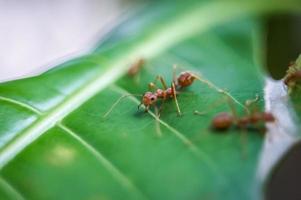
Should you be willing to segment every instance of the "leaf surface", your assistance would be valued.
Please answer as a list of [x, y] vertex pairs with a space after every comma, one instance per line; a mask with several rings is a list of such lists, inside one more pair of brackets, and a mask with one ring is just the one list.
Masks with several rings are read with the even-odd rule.
[[[134, 17], [120, 26], [91, 54], [65, 63], [39, 76], [0, 84], [0, 160], [1, 174], [0, 195], [30, 199], [204, 199], [253, 199], [261, 196], [257, 188], [256, 171], [264, 136], [256, 133], [245, 136], [241, 130], [232, 130], [225, 134], [219, 134], [210, 129], [211, 118], [218, 112], [229, 110], [223, 95], [199, 81], [179, 95], [179, 103], [184, 115], [177, 118], [173, 100], [166, 102], [159, 120], [153, 113], [147, 114], [136, 110], [140, 99], [128, 98], [120, 103], [106, 119], [102, 117], [119, 96], [131, 93], [144, 93], [147, 89], [147, 83], [153, 81], [156, 75], [161, 74], [169, 84], [172, 78], [172, 65], [177, 64], [180, 70], [189, 70], [202, 75], [220, 88], [225, 89], [236, 99], [241, 102], [253, 98], [257, 94], [263, 97], [263, 86], [264, 74], [260, 67], [258, 53], [262, 29], [255, 16], [271, 12], [291, 10], [298, 10], [298, 1], [291, 1], [283, 4], [277, 1], [272, 6], [268, 1], [208, 2], [203, 1], [189, 4], [167, 2], [159, 5], [148, 5]], [[125, 75], [130, 64], [142, 57], [146, 59], [146, 64], [136, 78], [131, 78]], [[192, 115], [195, 109], [207, 112], [204, 116]], [[243, 113], [242, 108], [236, 105], [238, 112]], [[263, 102], [261, 97], [260, 106]]]

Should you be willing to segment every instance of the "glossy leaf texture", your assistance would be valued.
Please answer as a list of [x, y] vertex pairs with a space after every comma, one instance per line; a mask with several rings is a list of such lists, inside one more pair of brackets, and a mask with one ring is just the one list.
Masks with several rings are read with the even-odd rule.
[[[1, 169], [0, 196], [6, 199], [171, 199], [254, 199], [262, 196], [256, 174], [261, 152], [264, 135], [254, 132], [248, 134], [244, 131], [233, 129], [224, 133], [218, 133], [211, 129], [211, 119], [216, 113], [229, 110], [224, 95], [202, 83], [196, 81], [194, 85], [180, 94], [178, 99], [183, 114], [182, 118], [177, 116], [173, 100], [165, 102], [160, 119], [156, 118], [153, 112], [147, 113], [136, 110], [140, 100], [135, 97], [127, 98], [120, 103], [107, 118], [103, 118], [104, 114], [122, 94], [143, 94], [147, 89], [147, 85], [159, 74], [166, 78], [167, 84], [172, 81], [172, 65], [178, 64], [178, 72], [188, 70], [201, 75], [220, 88], [227, 91], [240, 102], [254, 98], [257, 93], [260, 97], [259, 107], [263, 108], [263, 87], [265, 75], [260, 65], [261, 38], [263, 34], [259, 16], [269, 13], [281, 11], [298, 11], [301, 4], [297, 1], [280, 2], [260, 1], [207, 1], [186, 2], [176, 1], [147, 5], [135, 15], [116, 28], [91, 54], [65, 63], [39, 76], [0, 84], [0, 165]], [[147, 62], [134, 79], [126, 75], [127, 69], [139, 58], [144, 58]], [[195, 109], [205, 113], [201, 116], [193, 115]], [[234, 104], [239, 113], [244, 113], [239, 105]]]

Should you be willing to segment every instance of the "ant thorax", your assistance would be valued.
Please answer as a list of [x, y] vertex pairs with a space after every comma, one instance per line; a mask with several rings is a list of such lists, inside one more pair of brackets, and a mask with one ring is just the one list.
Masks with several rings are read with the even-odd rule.
[[156, 96], [159, 98], [166, 99], [166, 95], [165, 91], [161, 89], [157, 89], [156, 92]]
[[173, 98], [174, 96], [175, 95], [173, 90], [171, 89], [173, 88], [167, 88], [165, 92], [166, 92], [166, 93], [169, 98]]

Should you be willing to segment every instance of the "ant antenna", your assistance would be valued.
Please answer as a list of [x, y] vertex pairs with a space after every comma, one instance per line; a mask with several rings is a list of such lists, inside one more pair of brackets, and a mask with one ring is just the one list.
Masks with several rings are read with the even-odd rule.
[[241, 103], [228, 92], [218, 87], [208, 80], [201, 77], [201, 75], [197, 76], [198, 75], [193, 74], [194, 78], [205, 84], [209, 87], [226, 96], [239, 105], [246, 110], [247, 114], [248, 113], [250, 112], [248, 108], [244, 105]]
[[245, 101], [245, 106], [248, 107], [249, 107], [253, 104], [257, 103], [259, 100], [259, 96], [260, 95], [256, 94], [255, 99], [250, 99]]
[[227, 95], [226, 99], [230, 108], [231, 111], [233, 115], [236, 122], [238, 121], [238, 116], [237, 111], [234, 105], [233, 100], [229, 97]]
[[126, 97], [135, 96], [141, 96], [139, 97], [143, 96], [139, 94], [127, 94], [125, 95], [124, 95], [117, 99], [113, 105], [111, 107], [103, 116], [103, 118], [106, 118], [113, 110], [118, 104], [118, 103]]
[[178, 116], [181, 116], [182, 115], [181, 112], [178, 102], [177, 98], [176, 94], [177, 96], [176, 91], [175, 84], [173, 81], [172, 85], [171, 89], [172, 87], [172, 89], [175, 102], [177, 110]]
[[[225, 98], [224, 100], [225, 96], [224, 98], [216, 100], [211, 104], [207, 107], [210, 107], [210, 111], [211, 110], [218, 107], [219, 106], [223, 103], [225, 102]], [[196, 115], [201, 115], [201, 116], [205, 115], [209, 113], [209, 110], [205, 111], [201, 111], [195, 110], [194, 113]]]

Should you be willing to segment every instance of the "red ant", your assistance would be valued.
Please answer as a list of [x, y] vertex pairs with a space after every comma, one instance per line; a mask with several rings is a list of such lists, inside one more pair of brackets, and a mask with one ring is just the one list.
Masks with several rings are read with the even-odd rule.
[[289, 89], [289, 93], [290, 93], [292, 89], [296, 87], [297, 82], [301, 80], [301, 57], [300, 55], [296, 62], [291, 62], [289, 66], [287, 71], [286, 72], [286, 76], [285, 76], [283, 81], [285, 85], [287, 85]]
[[237, 117], [237, 118], [230, 114], [225, 112], [222, 112], [215, 116], [213, 120], [212, 121], [212, 125], [214, 129], [221, 130], [225, 130], [229, 129], [232, 125], [234, 125], [239, 128], [246, 128], [251, 125], [255, 125], [260, 122], [274, 122], [275, 120], [274, 116], [270, 113], [266, 112], [255, 112], [249, 115], [241, 117]]
[[133, 77], [138, 74], [141, 69], [145, 63], [145, 60], [142, 58], [138, 59], [137, 61], [131, 65], [127, 73], [128, 73], [129, 76]]
[[[234, 109], [232, 105], [231, 110], [232, 108], [232, 114], [225, 112], [220, 113], [215, 116], [212, 121], [212, 127], [215, 129], [220, 131], [229, 129], [230, 127], [234, 125], [239, 128], [241, 129], [245, 129], [251, 126], [255, 127], [260, 123], [270, 122], [274, 122], [275, 121], [275, 117], [271, 113], [267, 112], [254, 111], [254, 110], [246, 115], [241, 117], [237, 117]], [[258, 97], [257, 95], [255, 100], [252, 100], [246, 101], [246, 107], [250, 107], [251, 105], [252, 104], [258, 101]]]
[[213, 119], [211, 123], [211, 127], [217, 131], [225, 131], [229, 129], [229, 128], [233, 126], [239, 129], [240, 129], [244, 130], [241, 135], [242, 149], [242, 155], [244, 159], [247, 155], [247, 150], [245, 147], [245, 145], [247, 141], [247, 136], [245, 131], [249, 129], [250, 128], [254, 130], [262, 132], [266, 128], [259, 126], [267, 122], [275, 122], [276, 120], [273, 114], [272, 114], [268, 112], [263, 112], [259, 111], [252, 106], [259, 100], [259, 98], [257, 94], [255, 100], [247, 100], [244, 105], [248, 108], [246, 114], [240, 117], [237, 116], [236, 111], [233, 105], [233, 101], [229, 101], [230, 99], [228, 98], [228, 103], [231, 109], [232, 113], [222, 112], [216, 115]]
[[187, 87], [193, 84], [194, 80], [198, 77], [190, 72], [186, 71], [181, 73], [180, 74], [176, 79], [175, 77], [172, 83], [171, 82], [171, 87], [167, 87], [165, 80], [161, 76], [157, 76], [156, 80], [158, 80], [159, 79], [163, 87], [163, 89], [158, 88], [154, 83], [149, 83], [149, 88], [156, 88], [158, 89], [154, 92], [147, 92], [143, 95], [142, 100], [138, 108], [138, 110], [141, 105], [144, 105], [146, 113], [152, 105], [153, 107], [159, 98], [160, 99], [164, 102], [165, 100], [173, 98], [175, 101], [177, 109], [178, 115], [181, 115], [181, 113], [177, 99], [177, 94], [179, 94], [179, 90], [183, 88]]
[[[159, 99], [162, 100], [162, 103], [167, 100], [173, 98], [175, 101], [178, 114], [179, 115], [181, 115], [181, 113], [177, 98], [180, 89], [190, 86], [198, 77], [192, 73], [187, 71], [184, 72], [180, 73], [179, 77], [175, 77], [175, 72], [173, 74], [174, 77], [170, 87], [167, 87], [167, 85], [163, 77], [161, 76], [157, 76], [155, 82], [158, 80], [161, 82], [163, 89], [157, 87], [155, 83], [152, 82], [148, 85], [150, 90], [155, 90], [154, 92], [148, 91], [146, 92], [142, 95], [135, 95], [131, 94], [122, 96], [118, 99], [104, 116], [105, 118], [121, 100], [123, 98], [129, 96], [142, 96], [141, 102], [138, 106], [138, 110], [142, 104], [145, 108], [145, 112], [149, 112], [148, 111], [153, 105], [157, 111], [157, 106], [156, 104]], [[159, 111], [159, 114], [162, 109], [162, 104], [159, 110]], [[174, 70], [175, 71], [175, 67]]]

